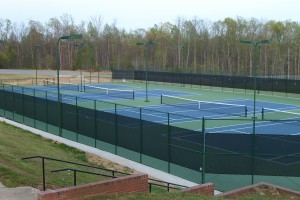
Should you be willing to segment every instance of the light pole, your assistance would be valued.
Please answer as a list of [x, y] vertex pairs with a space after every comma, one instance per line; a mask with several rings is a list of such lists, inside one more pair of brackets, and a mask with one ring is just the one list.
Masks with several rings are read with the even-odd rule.
[[[174, 54], [176, 62], [178, 60], [178, 68], [180, 68], [181, 62], [181, 54], [180, 53], [181, 49], [182, 49], [186, 48], [183, 46], [185, 45], [179, 44], [175, 46], [175, 56]], [[178, 52], [178, 58], [177, 60], [176, 57], [176, 52]], [[176, 67], [176, 63], [174, 63], [174, 69]], [[173, 75], [173, 68], [172, 70], [172, 77]], [[181, 84], [183, 87], [183, 80]], [[172, 80], [172, 84], [173, 86], [173, 82]]]
[[177, 50], [179, 55], [178, 56], [178, 64], [179, 68], [181, 64], [181, 59], [179, 58], [181, 58], [180, 54], [180, 50], [185, 48], [185, 46], [181, 44], [179, 44], [175, 46], [175, 50]]
[[57, 39], [57, 49], [56, 53], [57, 63], [57, 91], [58, 109], [58, 119], [59, 133], [60, 137], [62, 133], [62, 129], [61, 122], [62, 122], [61, 117], [61, 106], [60, 89], [59, 75], [60, 71], [60, 55], [59, 46], [60, 40], [67, 39], [82, 39], [83, 36], [81, 35], [77, 35], [77, 34], [75, 35], [66, 35], [62, 36]]
[[39, 58], [39, 54], [37, 52], [39, 51], [37, 49], [41, 48], [43, 46], [39, 44], [40, 45], [35, 45], [36, 55], [36, 86], [37, 84], [37, 79], [38, 75], [37, 70], [38, 72]]
[[145, 43], [146, 42], [137, 42], [136, 45], [143, 46], [145, 46], [146, 56], [146, 68], [145, 66], [146, 70], [145, 68], [146, 72], [146, 78], [145, 76], [146, 80], [146, 98], [145, 102], [149, 102], [148, 95], [148, 59], [149, 55], [148, 48], [149, 45], [154, 45], [157, 43], [153, 40], [149, 40], [149, 41]]
[[[266, 40], [256, 41], [258, 42], [251, 40], [242, 40], [239, 42], [246, 44], [255, 48], [254, 57], [254, 68], [253, 72], [254, 82], [254, 94], [253, 111], [253, 118], [256, 118], [256, 95], [257, 75], [256, 71], [257, 71], [258, 64], [257, 60], [260, 53], [260, 47], [265, 44], [271, 44], [272, 42], [272, 40]], [[258, 52], [257, 50], [258, 48]]]
[[253, 88], [254, 92], [253, 111], [253, 125], [252, 144], [251, 152], [252, 164], [252, 179], [251, 181], [253, 185], [254, 183], [254, 164], [255, 146], [255, 137], [256, 131], [255, 133], [256, 114], [256, 96], [257, 78], [257, 71], [258, 63], [257, 61], [260, 54], [260, 47], [265, 44], [271, 44], [272, 42], [272, 40], [262, 40], [258, 41], [248, 40], [241, 40], [240, 42], [248, 45], [254, 47], [254, 68], [253, 72], [254, 82]]
[[81, 54], [80, 56], [82, 45], [83, 47], [84, 43], [80, 44], [75, 44], [74, 46], [78, 47], [78, 55], [79, 59], [80, 73], [80, 90], [82, 93], [82, 68], [81, 64], [82, 66], [81, 59]]

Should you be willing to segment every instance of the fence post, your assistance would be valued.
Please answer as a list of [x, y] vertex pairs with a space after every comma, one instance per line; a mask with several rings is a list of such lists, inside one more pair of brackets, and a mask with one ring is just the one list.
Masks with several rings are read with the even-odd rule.
[[6, 110], [5, 103], [5, 87], [4, 83], [3, 83], [1, 88], [3, 93], [2, 98], [2, 104], [3, 102], [2, 107], [3, 110], [2, 117], [6, 118], [5, 117], [5, 108]]
[[25, 105], [24, 107], [25, 104], [24, 103], [24, 87], [22, 87], [22, 121], [23, 125], [25, 122], [24, 109]]
[[14, 122], [15, 120], [15, 97], [14, 86], [12, 86], [12, 96], [13, 100], [12, 98], [13, 109], [12, 114], [13, 115], [12, 118]]
[[288, 95], [288, 77], [286, 75], [285, 82], [285, 88], [286, 98]]
[[171, 159], [170, 144], [170, 113], [167, 113], [168, 121], [168, 173], [170, 173], [170, 165]]
[[247, 80], [248, 79], [244, 78], [244, 90], [246, 94], [246, 90]]
[[232, 76], [232, 80], [233, 92], [235, 91], [235, 76]]
[[75, 100], [76, 105], [75, 103], [76, 109], [76, 142], [78, 142], [79, 127], [78, 123], [79, 125], [79, 121], [78, 106], [78, 97], [75, 98], [76, 102]]
[[143, 136], [142, 138], [143, 134], [143, 129], [142, 114], [142, 108], [140, 108], [140, 163], [142, 163], [142, 159], [143, 149], [143, 144], [142, 146], [143, 142]]
[[48, 93], [46, 90], [46, 130], [48, 133]]
[[6, 107], [5, 99], [6, 93], [4, 83], [3, 86], [3, 117], [6, 118], [5, 113], [7, 112], [5, 112], [7, 108]]
[[60, 94], [58, 94], [58, 98], [59, 98], [57, 102], [58, 104], [58, 113], [59, 111], [58, 116], [58, 124], [59, 132], [59, 136], [62, 137], [62, 102], [61, 104], [62, 99], [62, 95]]
[[135, 70], [132, 70], [132, 77], [135, 84]]
[[[2, 92], [3, 95], [2, 95], [4, 99], [4, 90], [2, 80], [0, 80], [0, 84]], [[4, 117], [4, 109], [4, 105], [2, 104], [1, 106], [3, 107], [1, 108], [3, 111], [3, 112], [0, 113], [0, 116]], [[3, 101], [2, 101], [3, 104], [4, 103]]]
[[97, 137], [98, 133], [97, 128], [97, 107], [96, 100], [94, 100], [94, 124], [95, 122], [94, 126], [95, 136], [94, 135], [95, 139], [95, 144], [94, 145], [96, 149], [97, 143]]
[[36, 112], [37, 114], [36, 109], [36, 105], [37, 107], [36, 103], [37, 105], [36, 100], [36, 91], [37, 90], [33, 89], [34, 103], [33, 101], [34, 105], [34, 128], [36, 128], [36, 123], [37, 117], [36, 114], [37, 116]]
[[255, 166], [255, 150], [256, 140], [255, 142], [256, 134], [256, 129], [255, 131], [256, 125], [256, 117], [251, 118], [253, 119], [253, 126], [252, 141], [251, 156], [251, 183], [253, 186], [254, 182]]
[[202, 152], [202, 184], [205, 183], [205, 166], [206, 168], [205, 164], [206, 160], [205, 162], [206, 156], [206, 144], [205, 129], [205, 119], [206, 118], [202, 117], [202, 133], [203, 137]]
[[118, 121], [117, 108], [117, 104], [115, 104], [115, 155], [118, 155], [117, 149], [118, 141], [118, 123], [117, 125]]

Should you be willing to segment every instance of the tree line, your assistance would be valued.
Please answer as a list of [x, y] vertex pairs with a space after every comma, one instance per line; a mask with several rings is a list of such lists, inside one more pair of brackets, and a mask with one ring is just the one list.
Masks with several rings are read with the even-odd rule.
[[[147, 42], [151, 40], [155, 41], [155, 45], [148, 45], [149, 60], [148, 69], [155, 71], [179, 71], [215, 74], [252, 76], [256, 65], [258, 76], [282, 76], [291, 78], [300, 77], [300, 27], [299, 22], [291, 21], [283, 21], [265, 20], [253, 18], [247, 19], [240, 17], [232, 18], [216, 21], [211, 21], [197, 18], [189, 19], [178, 17], [173, 23], [167, 22], [158, 23], [147, 29], [139, 29], [127, 31], [123, 28], [118, 28], [115, 21], [109, 24], [103, 22], [101, 16], [90, 17], [90, 20], [75, 24], [73, 17], [67, 13], [58, 18], [51, 18], [45, 25], [38, 21], [31, 20], [26, 23], [14, 23], [8, 19], [0, 19], [0, 68], [7, 68], [56, 69], [57, 40], [61, 35], [78, 34], [83, 34], [83, 40], [67, 40], [60, 43], [60, 55], [61, 69], [68, 70], [89, 69], [93, 70], [114, 69], [128, 69], [143, 70], [145, 66], [145, 46], [138, 46], [137, 42]], [[248, 40], [259, 41], [265, 39], [272, 40], [271, 44], [261, 46], [255, 58], [255, 48], [241, 43], [240, 40]]]

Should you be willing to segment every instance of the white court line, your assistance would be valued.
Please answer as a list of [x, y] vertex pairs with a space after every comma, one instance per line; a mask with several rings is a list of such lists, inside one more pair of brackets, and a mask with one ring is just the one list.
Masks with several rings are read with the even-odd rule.
[[[261, 125], [256, 125], [256, 127], [265, 127], [279, 125], [277, 124], [281, 122], [276, 123], [272, 123], [264, 121], [265, 122], [258, 122], [255, 124], [263, 124]], [[215, 133], [220, 133], [227, 131], [233, 131], [246, 129], [251, 128], [253, 128], [253, 126], [245, 126], [243, 127], [230, 129], [226, 129], [225, 131], [222, 130], [222, 132], [217, 132]], [[212, 129], [217, 129], [229, 127], [234, 126], [243, 126], [243, 124], [239, 125], [236, 125], [224, 126], [212, 128], [210, 128], [207, 130]], [[247, 123], [245, 125], [250, 125], [253, 123]], [[293, 123], [293, 121], [291, 122], [283, 122], [286, 123]], [[251, 134], [253, 133], [249, 133], [247, 134]], [[292, 135], [294, 134], [290, 134], [288, 135]], [[267, 133], [266, 135], [268, 135]]]

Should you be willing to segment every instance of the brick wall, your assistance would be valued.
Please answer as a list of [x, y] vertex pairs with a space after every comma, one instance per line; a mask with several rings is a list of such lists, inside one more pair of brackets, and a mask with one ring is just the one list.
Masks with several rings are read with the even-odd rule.
[[141, 173], [139, 174], [129, 175], [124, 177], [107, 180], [99, 182], [92, 183], [80, 186], [75, 186], [63, 188], [57, 190], [47, 191], [39, 193], [38, 199], [41, 200], [69, 200], [67, 199], [78, 200], [82, 199], [85, 197], [93, 197], [98, 196], [104, 194], [122, 194], [129, 193], [148, 192], [148, 175]]
[[180, 191], [187, 193], [196, 194], [203, 194], [209, 196], [213, 196], [214, 194], [214, 184], [212, 183], [205, 183], [207, 184], [203, 184], [188, 188], [186, 188]]

